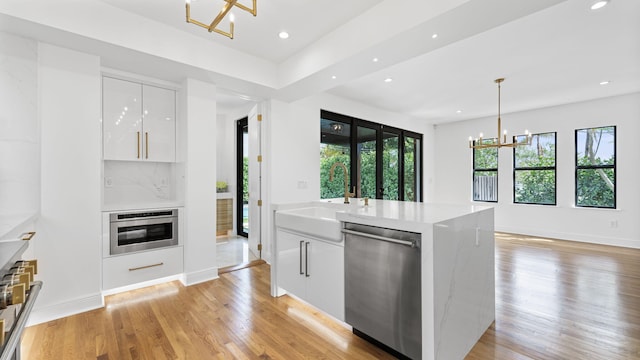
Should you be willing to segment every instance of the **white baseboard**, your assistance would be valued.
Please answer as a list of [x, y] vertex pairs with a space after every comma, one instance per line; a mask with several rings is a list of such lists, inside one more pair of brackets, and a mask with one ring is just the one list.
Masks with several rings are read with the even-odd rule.
[[34, 308], [30, 314], [27, 322], [27, 326], [35, 325], [69, 316], [103, 307], [104, 305], [102, 294], [96, 292], [96, 294], [85, 297], [73, 299], [62, 303], [42, 307], [38, 306], [37, 299]]
[[546, 231], [542, 229], [527, 229], [507, 227], [502, 227], [496, 226], [494, 231], [534, 236], [563, 240], [567, 240], [588, 243], [622, 247], [640, 249], [640, 240], [621, 238], [607, 237], [595, 236], [583, 234], [567, 233], [562, 232]]
[[213, 267], [215, 268], [211, 268], [194, 272], [189, 273], [185, 273], [182, 279], [182, 283], [186, 286], [194, 285], [200, 283], [219, 278], [218, 273], [218, 267]]

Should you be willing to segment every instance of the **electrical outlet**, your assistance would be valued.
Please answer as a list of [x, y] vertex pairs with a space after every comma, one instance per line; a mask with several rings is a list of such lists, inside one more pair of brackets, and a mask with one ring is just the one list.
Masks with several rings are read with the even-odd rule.
[[301, 180], [297, 182], [297, 188], [300, 189], [307, 189], [308, 185], [307, 181], [306, 181]]
[[610, 227], [613, 228], [618, 228], [618, 221], [616, 220], [611, 220], [610, 223]]
[[112, 177], [105, 177], [104, 182], [105, 180], [105, 187], [107, 188], [111, 188], [113, 185], [113, 181]]

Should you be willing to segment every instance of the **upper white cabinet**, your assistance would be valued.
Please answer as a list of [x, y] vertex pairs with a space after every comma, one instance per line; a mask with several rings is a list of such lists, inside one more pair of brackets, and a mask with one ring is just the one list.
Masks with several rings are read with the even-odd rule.
[[105, 160], [141, 160], [161, 162], [175, 162], [176, 95], [175, 91], [171, 90], [113, 78], [103, 77], [103, 155]]

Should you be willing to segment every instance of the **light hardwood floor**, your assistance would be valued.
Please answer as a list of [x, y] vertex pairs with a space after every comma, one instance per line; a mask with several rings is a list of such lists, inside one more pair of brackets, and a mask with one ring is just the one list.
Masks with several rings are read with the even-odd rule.
[[[174, 282], [107, 297], [105, 308], [30, 327], [25, 332], [22, 344], [23, 359], [273, 359], [393, 359], [390, 355], [351, 334], [350, 330], [291, 297], [271, 298], [269, 294], [269, 266], [265, 264], [224, 274], [217, 280], [189, 287]], [[496, 234], [496, 320], [468, 355], [466, 359], [640, 359], [640, 250], [635, 250], [505, 234]]]

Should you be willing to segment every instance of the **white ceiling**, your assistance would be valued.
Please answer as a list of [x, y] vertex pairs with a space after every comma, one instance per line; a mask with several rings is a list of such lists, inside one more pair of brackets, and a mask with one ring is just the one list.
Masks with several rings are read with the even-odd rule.
[[[185, 22], [184, 0], [83, 0], [83, 7], [72, 5], [66, 0], [4, 0], [0, 7], [0, 29], [99, 55], [105, 66], [174, 82], [187, 76], [215, 82], [227, 91], [219, 97], [221, 108], [239, 107], [256, 99], [271, 97], [291, 101], [324, 91], [386, 110], [406, 114], [435, 124], [494, 115], [497, 109], [497, 92], [493, 79], [505, 76], [502, 90], [502, 112], [507, 113], [640, 91], [640, 0], [612, 0], [610, 5], [598, 11], [589, 11], [590, 0], [325, 0], [258, 0], [258, 17], [235, 9], [235, 39], [230, 39]], [[185, 44], [198, 44], [193, 57], [211, 44], [211, 49], [222, 58], [257, 64], [274, 72], [264, 79], [252, 82], [249, 76], [238, 80], [211, 65], [204, 63], [152, 54], [148, 48], [133, 47], [116, 35], [120, 32], [167, 47], [178, 38]], [[131, 19], [102, 21], [98, 30], [85, 23], [85, 11], [101, 11], [121, 19], [126, 12], [157, 24], [157, 30], [167, 34], [167, 26], [175, 32], [175, 39], [148, 38], [153, 30], [129, 32], [122, 29]], [[225, 0], [192, 0], [192, 18], [206, 23], [212, 20]], [[292, 35], [286, 41], [276, 37], [282, 29]], [[612, 81], [608, 86], [598, 85], [603, 80]], [[77, 12], [64, 16], [65, 9]], [[380, 58], [376, 64], [370, 60], [374, 57]], [[245, 5], [251, 0], [238, 0]], [[31, 14], [37, 8], [41, 14]]]
[[[406, 113], [438, 123], [491, 115], [497, 113], [497, 88], [493, 80], [500, 77], [507, 78], [502, 85], [502, 112], [506, 113], [587, 100], [640, 91], [640, 0], [613, 0], [610, 5], [598, 11], [589, 11], [589, 1], [576, 0], [565, 2], [513, 22], [498, 27], [360, 78], [333, 89], [331, 93], [378, 106], [391, 111]], [[600, 86], [600, 81], [610, 81], [610, 85]], [[385, 78], [392, 78], [393, 82], [385, 83]]]
[[[166, 24], [224, 46], [228, 46], [246, 53], [271, 60], [275, 62], [281, 62], [306, 46], [365, 10], [377, 4], [383, 0], [324, 0], [320, 1], [310, 0], [257, 0], [258, 16], [254, 17], [249, 13], [234, 7], [231, 12], [235, 17], [234, 40], [212, 33], [200, 27], [187, 24], [185, 16], [185, 0], [100, 0], [103, 2], [119, 8]], [[191, 0], [191, 18], [209, 24], [225, 4], [225, 0]], [[278, 35], [281, 31], [289, 31], [291, 36], [285, 41], [279, 40]], [[225, 32], [229, 30], [227, 19], [218, 27]], [[239, 0], [239, 3], [251, 7], [251, 0]]]

